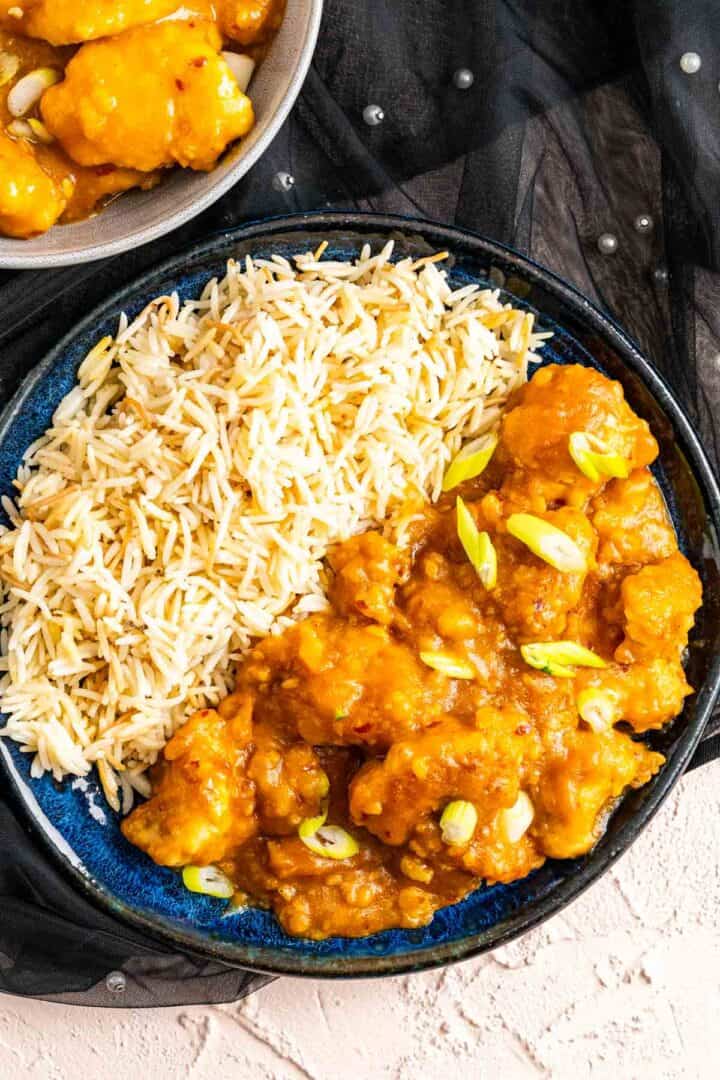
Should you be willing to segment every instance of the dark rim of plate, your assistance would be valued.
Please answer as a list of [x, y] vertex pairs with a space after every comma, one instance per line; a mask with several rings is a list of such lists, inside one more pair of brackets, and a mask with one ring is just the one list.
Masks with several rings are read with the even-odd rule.
[[[698, 483], [711, 527], [720, 533], [720, 491], [711, 465], [690, 422], [667, 383], [618, 324], [578, 290], [547, 269], [509, 247], [467, 230], [409, 217], [368, 213], [312, 212], [260, 220], [214, 236], [157, 265], [110, 296], [79, 323], [30, 372], [0, 416], [0, 441], [23, 405], [26, 396], [76, 338], [90, 332], [112, 307], [118, 311], [131, 306], [145, 289], [151, 290], [156, 280], [172, 274], [186, 274], [209, 258], [231, 258], [235, 245], [256, 239], [266, 245], [272, 237], [308, 232], [358, 236], [399, 235], [428, 244], [432, 249], [494, 258], [518, 271], [524, 279], [543, 288], [609, 344], [641, 381], [671, 421], [678, 442]], [[613, 843], [593, 850], [577, 870], [542, 896], [483, 931], [454, 941], [429, 945], [417, 952], [332, 959], [329, 965], [303, 955], [288, 955], [280, 960], [274, 948], [272, 958], [263, 958], [263, 949], [254, 946], [243, 955], [243, 946], [209, 940], [203, 948], [187, 940], [184, 936], [114, 902], [105, 890], [75, 867], [59, 851], [30, 807], [13, 791], [14, 801], [61, 871], [96, 904], [118, 919], [181, 951], [275, 975], [340, 978], [392, 975], [421, 971], [468, 959], [506, 944], [546, 920], [578, 897], [627, 850], [657, 811], [685, 769], [699, 741], [720, 690], [720, 650], [716, 653], [705, 681], [695, 697], [695, 717], [680, 736], [651, 793], [639, 809], [618, 830]]]

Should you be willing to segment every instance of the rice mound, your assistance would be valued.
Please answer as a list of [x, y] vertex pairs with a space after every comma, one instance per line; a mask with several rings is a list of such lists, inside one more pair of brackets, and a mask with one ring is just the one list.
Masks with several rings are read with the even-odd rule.
[[44, 436], [29, 448], [17, 473], [17, 499], [2, 502], [12, 525], [0, 534], [0, 627], [0, 705], [7, 721], [1, 731], [34, 755], [32, 773], [83, 776], [95, 765], [110, 806], [128, 811], [135, 792], [148, 793], [147, 770], [179, 724], [197, 708], [215, 704], [232, 689], [234, 666], [256, 640], [326, 606], [323, 561], [332, 543], [377, 525], [400, 544], [418, 506], [439, 496], [444, 470], [463, 442], [494, 426], [509, 392], [526, 378], [527, 362], [546, 335], [533, 333], [533, 315], [501, 304], [498, 292], [471, 285], [453, 291], [437, 257], [391, 262], [392, 243], [374, 256], [366, 245], [355, 262], [322, 261], [323, 249], [286, 259], [229, 261], [226, 278], [209, 282], [199, 299], [181, 303], [177, 295], [155, 298], [130, 325], [123, 316], [116, 337], [106, 337], [91, 350]]

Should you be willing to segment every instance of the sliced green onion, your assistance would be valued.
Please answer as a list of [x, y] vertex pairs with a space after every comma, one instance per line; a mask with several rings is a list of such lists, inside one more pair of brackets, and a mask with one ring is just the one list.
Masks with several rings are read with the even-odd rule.
[[608, 665], [600, 656], [581, 645], [571, 641], [556, 641], [558, 642], [532, 643], [521, 645], [520, 650], [523, 658], [528, 665], [547, 674], [560, 677], [574, 677], [576, 666], [596, 668], [604, 668]]
[[507, 521], [507, 531], [514, 537], [526, 545], [533, 553], [558, 570], [568, 572], [584, 572], [587, 568], [587, 560], [585, 554], [573, 539], [560, 529], [534, 515], [523, 513], [511, 514]]
[[315, 854], [335, 860], [342, 860], [350, 858], [357, 854], [359, 850], [359, 846], [356, 840], [345, 830], [339, 826], [322, 824], [316, 827], [311, 827], [319, 818], [311, 818], [301, 823], [298, 831], [299, 839]]
[[500, 825], [509, 843], [517, 843], [527, 831], [532, 823], [535, 813], [533, 803], [525, 792], [521, 791], [513, 806], [500, 811], [499, 817]]
[[24, 139], [28, 141], [34, 141], [34, 135], [32, 129], [27, 121], [22, 119], [16, 119], [7, 124], [6, 131], [9, 136], [15, 139]]
[[215, 866], [200, 866], [188, 865], [182, 869], [182, 877], [185, 887], [192, 892], [203, 894], [222, 899], [230, 899], [235, 891], [233, 884], [227, 876]]
[[15, 117], [23, 116], [32, 109], [47, 89], [62, 79], [63, 75], [60, 71], [54, 68], [45, 67], [33, 70], [18, 80], [7, 95], [7, 107], [10, 114]]
[[498, 437], [494, 434], [485, 434], [465, 445], [459, 452], [450, 464], [445, 474], [442, 484], [442, 491], [447, 492], [465, 481], [480, 476], [489, 463], [498, 444]]
[[620, 454], [612, 452], [606, 443], [590, 433], [581, 431], [572, 433], [569, 438], [568, 448], [571, 457], [582, 473], [591, 480], [595, 482], [603, 478], [626, 478], [630, 475], [631, 467], [630, 462]]
[[321, 812], [317, 815], [303, 820], [300, 824], [298, 830], [298, 834], [303, 841], [307, 837], [314, 835], [325, 823], [327, 819], [328, 809], [327, 803], [321, 808]]
[[249, 55], [227, 51], [223, 51], [221, 55], [230, 69], [241, 91], [246, 92], [255, 68], [255, 62]]
[[597, 733], [608, 730], [621, 718], [621, 712], [616, 694], [610, 691], [592, 687], [584, 690], [579, 693], [576, 700], [577, 709], [581, 718], [591, 729]]
[[34, 118], [30, 118], [27, 122], [35, 138], [35, 140], [46, 145], [50, 145], [54, 142], [54, 138], [41, 120]]
[[469, 843], [474, 833], [478, 819], [477, 810], [473, 804], [464, 800], [455, 800], [446, 805], [440, 819], [440, 827], [443, 841], [450, 845], [463, 845]]
[[476, 678], [477, 672], [475, 668], [470, 662], [443, 652], [429, 651], [420, 652], [420, 658], [427, 666], [444, 674], [451, 678], [470, 679]]
[[457, 533], [466, 554], [486, 589], [493, 589], [497, 583], [497, 557], [495, 549], [487, 532], [482, 532], [478, 530], [472, 515], [462, 498], [458, 496], [456, 501]]

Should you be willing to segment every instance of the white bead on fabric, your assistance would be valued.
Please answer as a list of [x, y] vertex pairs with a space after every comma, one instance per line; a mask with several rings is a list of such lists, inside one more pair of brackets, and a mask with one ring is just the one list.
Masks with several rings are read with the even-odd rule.
[[107, 976], [105, 981], [107, 990], [115, 995], [123, 992], [126, 990], [126, 976], [120, 971], [112, 971]]
[[698, 53], [690, 51], [683, 54], [680, 59], [680, 67], [683, 72], [690, 75], [697, 73], [700, 69], [702, 64], [701, 58]]
[[597, 246], [600, 253], [604, 255], [610, 255], [615, 254], [618, 248], [618, 241], [616, 236], [611, 233], [603, 233], [598, 237]]
[[295, 178], [290, 173], [281, 171], [276, 173], [273, 179], [272, 185], [275, 190], [285, 192], [291, 191], [295, 184]]
[[462, 90], [467, 90], [474, 84], [474, 74], [469, 68], [460, 68], [455, 71], [453, 75], [453, 82], [456, 88]]
[[634, 223], [634, 227], [637, 232], [642, 234], [646, 234], [652, 231], [654, 224], [653, 218], [648, 214], [643, 213], [636, 216]]
[[384, 111], [379, 104], [368, 104], [363, 111], [363, 121], [369, 126], [376, 126], [382, 123], [385, 117]]

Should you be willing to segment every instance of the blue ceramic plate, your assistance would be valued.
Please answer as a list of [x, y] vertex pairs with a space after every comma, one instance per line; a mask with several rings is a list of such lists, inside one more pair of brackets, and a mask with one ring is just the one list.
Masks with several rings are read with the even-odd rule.
[[718, 620], [720, 557], [716, 528], [720, 515], [720, 495], [704, 453], [669, 389], [622, 331], [575, 290], [520, 255], [468, 233], [432, 224], [374, 215], [315, 214], [287, 218], [246, 227], [207, 242], [152, 271], [94, 311], [34, 370], [0, 420], [0, 492], [7, 494], [24, 450], [48, 425], [55, 407], [72, 386], [81, 360], [99, 337], [114, 332], [121, 311], [133, 317], [152, 297], [175, 290], [183, 297], [196, 296], [209, 277], [223, 274], [227, 257], [293, 255], [329, 241], [328, 258], [351, 259], [366, 241], [377, 247], [393, 236], [398, 257], [448, 249], [453, 283], [501, 281], [515, 304], [535, 310], [541, 329], [552, 329], [555, 335], [543, 350], [543, 361], [594, 365], [622, 382], [632, 407], [649, 421], [661, 447], [657, 472], [685, 552], [704, 578], [705, 599], [689, 650], [688, 675], [697, 692], [671, 727], [651, 740], [667, 757], [667, 764], [646, 787], [627, 795], [613, 815], [606, 833], [591, 854], [573, 861], [553, 861], [514, 884], [480, 888], [458, 905], [441, 910], [425, 929], [388, 931], [362, 939], [333, 938], [319, 943], [287, 937], [271, 914], [255, 909], [226, 917], [221, 902], [186, 892], [178, 874], [157, 866], [125, 841], [94, 780], [57, 785], [50, 777], [29, 781], [30, 760], [16, 745], [0, 739], [0, 760], [12, 790], [37, 835], [63, 869], [95, 902], [123, 920], [181, 948], [262, 971], [323, 976], [371, 975], [416, 970], [456, 960], [505, 943], [563, 907], [601, 874], [628, 847], [660, 805], [686, 765], [710, 713], [719, 684]]

